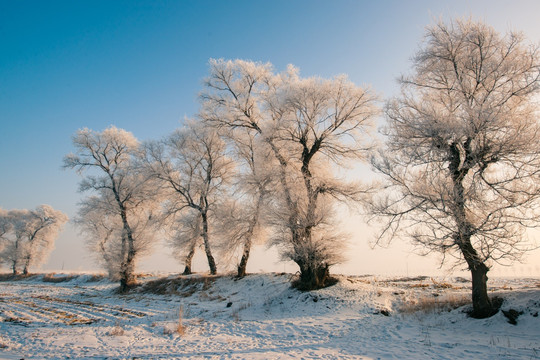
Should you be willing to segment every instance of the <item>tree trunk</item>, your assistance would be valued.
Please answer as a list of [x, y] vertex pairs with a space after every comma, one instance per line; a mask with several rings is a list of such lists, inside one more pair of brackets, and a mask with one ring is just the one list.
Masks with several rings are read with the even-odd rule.
[[189, 264], [186, 263], [184, 270], [182, 274], [183, 275], [191, 275], [192, 273], [191, 267], [191, 263]]
[[304, 291], [314, 290], [318, 289], [323, 288], [332, 284], [332, 278], [330, 277], [329, 268], [328, 264], [305, 265], [302, 261], [296, 261], [300, 268], [300, 277], [298, 281], [294, 286], [298, 289]]
[[185, 267], [184, 271], [182, 275], [188, 275], [192, 274], [192, 260], [195, 252], [196, 240], [194, 240], [190, 245], [190, 249], [185, 259]]
[[[136, 284], [134, 272], [134, 261], [136, 253], [134, 242], [133, 233], [127, 218], [127, 210], [124, 203], [120, 200], [120, 193], [117, 187], [115, 179], [112, 174], [109, 174], [112, 184], [112, 190], [119, 208], [123, 226], [124, 233], [122, 237], [122, 262], [120, 268], [120, 292], [127, 292], [129, 288]], [[127, 254], [125, 254], [126, 250], [126, 244], [127, 246]]]
[[260, 210], [264, 197], [264, 190], [260, 189], [259, 197], [258, 197], [256, 205], [253, 216], [251, 219], [244, 244], [243, 253], [239, 264], [237, 270], [238, 270], [237, 277], [240, 278], [244, 277], [246, 274], [247, 263], [250, 255], [250, 251], [252, 246], [252, 238], [259, 218]]
[[127, 254], [123, 254], [123, 260], [121, 264], [121, 270], [120, 291], [125, 292], [129, 290], [129, 288], [136, 284], [135, 273], [135, 266], [134, 261], [136, 253], [134, 246], [134, 242], [133, 235], [132, 231], [127, 219], [126, 209], [120, 203], [121, 215], [125, 234], [123, 240], [128, 242], [123, 244], [123, 252], [126, 252], [126, 246], [127, 244]]
[[12, 261], [12, 269], [13, 275], [17, 275], [19, 273], [18, 270], [18, 263], [19, 253], [18, 248], [19, 250], [19, 244], [20, 238], [18, 235], [15, 242], [15, 250], [14, 257]]
[[210, 245], [208, 231], [209, 233], [208, 226], [208, 221], [206, 212], [201, 214], [202, 221], [202, 225], [203, 229], [202, 234], [204, 243], [205, 251], [207, 258], [210, 270], [210, 273], [213, 275], [217, 274], [217, 269], [214, 258], [212, 254]]
[[484, 318], [492, 316], [498, 311], [498, 307], [493, 304], [489, 298], [487, 288], [487, 273], [489, 269], [479, 257], [477, 251], [474, 249], [470, 240], [470, 235], [462, 241], [458, 242], [461, 251], [468, 265], [472, 278], [472, 294], [473, 310], [470, 316], [476, 318]]
[[471, 241], [471, 237], [474, 232], [473, 227], [467, 218], [465, 192], [463, 182], [470, 169], [466, 165], [466, 164], [471, 155], [469, 147], [471, 139], [467, 139], [462, 146], [454, 142], [450, 147], [449, 160], [449, 168], [453, 184], [453, 196], [454, 198], [453, 215], [457, 225], [457, 233], [455, 241], [467, 263], [472, 276], [472, 292], [473, 310], [470, 316], [476, 318], [485, 318], [493, 315], [499, 310], [494, 307], [487, 293], [487, 273], [489, 269], [473, 246]]
[[249, 237], [244, 244], [244, 247], [242, 256], [239, 264], [237, 270], [237, 277], [240, 278], [244, 277], [246, 274], [247, 263], [249, 258], [251, 246], [251, 237]]
[[29, 256], [25, 259], [25, 263], [23, 271], [23, 275], [28, 275], [29, 271], [28, 272], [30, 261], [30, 256]]
[[121, 265], [121, 271], [120, 288], [120, 292], [126, 292], [132, 287], [136, 284], [136, 282], [134, 274], [134, 266], [133, 261], [129, 261], [127, 258]]
[[133, 244], [132, 234], [130, 232], [126, 234], [127, 236], [127, 254], [125, 254], [121, 264], [120, 275], [120, 292], [126, 292], [132, 287], [136, 284], [134, 264], [135, 252]]
[[498, 309], [495, 309], [488, 295], [487, 288], [487, 279], [488, 281], [487, 273], [489, 270], [487, 266], [483, 264], [479, 264], [476, 268], [471, 268], [472, 282], [472, 290], [473, 312], [471, 313], [471, 317], [478, 318], [486, 318], [495, 314]]

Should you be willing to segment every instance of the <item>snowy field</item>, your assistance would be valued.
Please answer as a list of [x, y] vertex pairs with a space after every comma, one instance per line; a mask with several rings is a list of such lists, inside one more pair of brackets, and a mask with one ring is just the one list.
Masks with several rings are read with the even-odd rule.
[[491, 294], [504, 298], [502, 310], [520, 313], [515, 326], [500, 312], [489, 319], [477, 320], [468, 318], [465, 312], [470, 294], [470, 282], [460, 278], [445, 279], [424, 277], [400, 279], [395, 278], [339, 276], [339, 284], [322, 290], [305, 293], [290, 289], [290, 274], [256, 274], [237, 281], [230, 276], [214, 277], [195, 275], [188, 277], [165, 277], [149, 276], [140, 279], [142, 285], [127, 296], [115, 294], [117, 284], [93, 275], [38, 275], [22, 280], [8, 280], [6, 275], [0, 283], [0, 359], [172, 359], [176, 358], [245, 359], [540, 359], [540, 279], [489, 279]]

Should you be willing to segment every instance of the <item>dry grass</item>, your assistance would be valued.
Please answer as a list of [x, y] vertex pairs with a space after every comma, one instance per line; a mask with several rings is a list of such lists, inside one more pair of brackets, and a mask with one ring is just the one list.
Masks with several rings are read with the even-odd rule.
[[418, 276], [416, 277], [406, 277], [398, 278], [391, 280], [387, 281], [390, 282], [406, 282], [423, 281], [428, 279], [428, 277], [426, 276]]
[[252, 305], [251, 301], [246, 303], [243, 303], [241, 304], [235, 309], [231, 312], [231, 317], [233, 320], [233, 321], [237, 322], [241, 321], [240, 312], [251, 307]]
[[452, 284], [445, 282], [439, 282], [437, 281], [433, 278], [431, 278], [432, 284], [433, 282], [433, 287], [439, 289], [450, 289], [455, 288]]
[[176, 333], [178, 333], [180, 335], [184, 335], [186, 330], [185, 326], [183, 324], [183, 306], [180, 306], [179, 312], [178, 321], [176, 328]]
[[183, 324], [183, 306], [180, 306], [178, 320], [174, 328], [170, 329], [172, 328], [165, 327], [163, 331], [164, 335], [171, 335], [176, 333], [177, 334], [181, 336], [185, 335], [186, 329], [186, 328]]
[[445, 297], [426, 297], [420, 298], [416, 301], [409, 302], [400, 307], [398, 311], [405, 314], [410, 314], [419, 312], [426, 313], [435, 313], [448, 312], [471, 303], [470, 297], [466, 295], [453, 295]]
[[103, 280], [108, 277], [107, 276], [103, 274], [94, 274], [89, 277], [86, 282], [90, 283], [91, 282], [98, 282]]
[[142, 293], [148, 293], [160, 295], [178, 295], [184, 297], [188, 297], [201, 290], [208, 290], [215, 281], [217, 277], [213, 276], [211, 277], [207, 276], [201, 277], [189, 277], [179, 276], [175, 278], [168, 278], [152, 280], [139, 287], [138, 291]]
[[407, 286], [410, 288], [426, 288], [430, 286], [430, 284], [420, 283], [416, 284], [413, 284]]
[[43, 277], [42, 281], [48, 283], [58, 283], [65, 282], [73, 280], [76, 276], [77, 275], [59, 275], [58, 277], [56, 273], [47, 273], [49, 274], [44, 274]]
[[36, 276], [33, 274], [29, 274], [25, 275], [23, 274], [3, 273], [4, 274], [0, 274], [0, 281], [15, 281], [27, 279]]

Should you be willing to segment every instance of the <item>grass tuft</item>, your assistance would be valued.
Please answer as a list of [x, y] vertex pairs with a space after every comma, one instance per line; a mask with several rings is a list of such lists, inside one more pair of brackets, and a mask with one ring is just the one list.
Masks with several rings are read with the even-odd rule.
[[183, 324], [183, 316], [184, 312], [183, 310], [183, 306], [180, 306], [178, 318], [178, 320], [174, 328], [170, 329], [172, 328], [165, 327], [162, 334], [166, 335], [179, 334], [177, 335], [183, 336], [186, 332], [186, 328]]

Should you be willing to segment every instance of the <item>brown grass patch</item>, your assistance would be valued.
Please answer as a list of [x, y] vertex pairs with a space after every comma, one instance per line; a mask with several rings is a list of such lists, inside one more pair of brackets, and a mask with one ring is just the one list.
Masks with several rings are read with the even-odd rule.
[[428, 279], [428, 277], [426, 276], [419, 276], [415, 277], [404, 277], [391, 280], [388, 280], [388, 282], [406, 282], [423, 281]]
[[455, 287], [451, 284], [446, 282], [439, 282], [437, 281], [433, 278], [431, 278], [432, 284], [433, 282], [433, 287], [439, 289], [450, 289]]
[[449, 312], [460, 307], [471, 304], [470, 296], [464, 295], [452, 295], [445, 297], [424, 297], [420, 298], [416, 301], [405, 304], [398, 309], [399, 312], [406, 314], [410, 314], [418, 312], [427, 313], [434, 313]]
[[48, 283], [58, 283], [70, 281], [77, 277], [76, 275], [66, 275], [62, 274], [57, 276], [57, 274], [55, 273], [47, 273], [49, 274], [44, 274], [43, 277], [42, 281]]
[[162, 295], [178, 295], [184, 297], [188, 297], [194, 294], [195, 292], [208, 290], [217, 278], [216, 276], [192, 277], [179, 276], [175, 278], [168, 278], [153, 280], [149, 281], [138, 288], [138, 291], [142, 293], [148, 293]]
[[5, 274], [0, 274], [0, 281], [17, 281], [26, 279], [31, 278], [35, 276], [34, 274], [28, 274], [26, 275], [22, 274], [4, 273]]
[[426, 288], [430, 286], [429, 284], [421, 283], [417, 283], [419, 284], [413, 284], [407, 286], [410, 288]]

